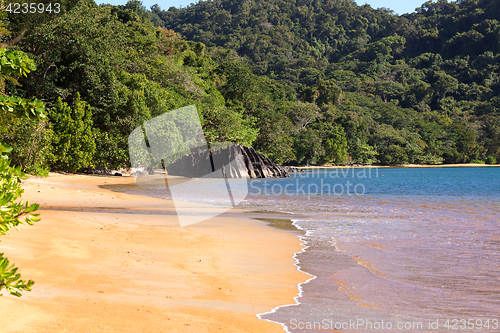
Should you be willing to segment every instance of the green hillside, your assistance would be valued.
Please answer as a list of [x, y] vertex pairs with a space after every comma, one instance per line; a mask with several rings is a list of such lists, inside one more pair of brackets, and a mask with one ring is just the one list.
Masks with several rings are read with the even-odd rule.
[[[496, 18], [500, 17], [500, 2], [475, 0], [426, 2], [415, 13], [399, 16], [385, 9], [372, 9], [369, 5], [359, 6], [350, 0], [246, 1], [224, 0], [220, 1], [203, 1], [183, 9], [171, 8], [165, 11], [152, 7], [152, 21], [180, 33], [186, 39], [205, 43], [208, 47], [222, 47], [235, 50], [255, 74], [267, 76], [294, 90], [299, 100], [317, 105], [321, 109], [318, 121], [294, 136], [294, 147], [297, 160], [325, 161], [325, 136], [319, 127], [330, 121], [343, 126], [349, 147], [348, 152], [354, 162], [368, 162], [365, 156], [375, 152], [374, 159], [385, 164], [409, 162], [424, 163], [452, 163], [499, 159], [498, 143], [499, 79], [500, 26]], [[317, 142], [317, 149], [312, 148], [313, 142]]]
[[144, 8], [140, 1], [130, 1], [124, 6], [97, 5], [91, 1], [62, 1], [60, 13], [23, 15], [2, 13], [0, 34], [8, 49], [23, 51], [37, 67], [24, 77], [2, 82], [3, 95], [43, 100], [46, 104], [47, 120], [28, 122], [0, 112], [0, 141], [14, 147], [10, 159], [28, 171], [42, 173], [50, 169], [72, 171], [91, 166], [114, 168], [128, 165], [127, 138], [132, 130], [147, 120], [169, 110], [192, 104], [197, 106], [208, 141], [230, 141], [252, 146], [278, 163], [385, 164], [417, 163], [430, 164], [472, 162], [494, 163], [500, 159], [500, 85], [499, 78], [500, 24], [495, 18], [500, 16], [500, 3], [493, 1], [426, 2], [416, 13], [398, 16], [386, 10], [357, 5], [349, 0], [299, 1], [246, 1], [202, 1], [183, 9]]

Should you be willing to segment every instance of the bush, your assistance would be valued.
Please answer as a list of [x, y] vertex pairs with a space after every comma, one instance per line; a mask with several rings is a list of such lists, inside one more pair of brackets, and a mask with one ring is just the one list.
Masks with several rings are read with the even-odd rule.
[[485, 163], [488, 164], [492, 165], [493, 164], [497, 164], [497, 160], [494, 156], [490, 155], [485, 158]]
[[[21, 180], [26, 178], [20, 167], [14, 168], [10, 166], [10, 162], [5, 155], [0, 158], [0, 188], [2, 188], [2, 192], [0, 192], [0, 236], [6, 235], [11, 228], [17, 228], [21, 224], [26, 223], [31, 225], [34, 222], [39, 221], [38, 214], [32, 214], [39, 208], [38, 204], [29, 205], [29, 200], [24, 207], [22, 202], [15, 202], [23, 193], [21, 186]], [[30, 280], [29, 281], [21, 280], [21, 275], [17, 273], [17, 268], [10, 264], [8, 259], [3, 257], [3, 253], [0, 253], [0, 291], [5, 288], [10, 294], [17, 296], [21, 296], [20, 291], [24, 290], [29, 291], [34, 282]], [[24, 215], [24, 221], [20, 220]]]
[[130, 165], [127, 141], [120, 135], [107, 132], [102, 132], [98, 129], [94, 129], [93, 134], [95, 139], [96, 147], [94, 158], [94, 164], [99, 167], [111, 169], [116, 169], [122, 167], [126, 167]]
[[423, 164], [436, 165], [443, 164], [444, 160], [442, 157], [429, 154], [429, 155], [422, 156], [420, 159], [420, 163]]
[[[0, 129], [5, 130], [9, 123], [6, 119], [14, 120], [24, 118], [26, 122], [45, 119], [45, 104], [37, 100], [32, 101], [14, 96], [7, 96], [3, 95], [6, 79], [12, 82], [17, 83], [14, 77], [26, 74], [35, 69], [33, 61], [25, 54], [18, 51], [0, 49]], [[16, 201], [24, 192], [21, 188], [21, 180], [26, 178], [20, 167], [14, 168], [10, 166], [10, 161], [7, 154], [12, 152], [13, 148], [0, 142], [0, 236], [6, 235], [13, 226], [16, 230], [21, 223], [33, 224], [33, 222], [39, 221], [38, 214], [32, 213], [40, 208], [38, 204], [29, 205], [29, 200], [24, 207], [23, 201]], [[11, 294], [19, 297], [22, 290], [30, 291], [34, 281], [21, 280], [21, 275], [17, 273], [17, 268], [13, 265], [0, 252], [0, 291], [5, 288]], [[36, 156], [35, 147], [31, 147], [29, 156]], [[24, 221], [20, 220], [24, 216]]]
[[22, 119], [14, 117], [8, 114], [0, 115], [0, 142], [7, 144], [14, 150], [8, 155], [13, 164], [21, 167], [22, 171], [31, 174], [47, 176], [49, 170], [48, 165], [50, 154], [50, 150], [52, 142], [52, 133], [49, 122], [44, 120], [39, 122]]
[[92, 166], [92, 163], [95, 152], [96, 146], [92, 129], [93, 125], [91, 108], [85, 102], [80, 100], [80, 96], [77, 92], [73, 106], [70, 106], [59, 98], [54, 108], [50, 111], [49, 116], [53, 129], [54, 135], [52, 153], [52, 161], [51, 165], [54, 170], [62, 170], [70, 172], [76, 172], [84, 167]]

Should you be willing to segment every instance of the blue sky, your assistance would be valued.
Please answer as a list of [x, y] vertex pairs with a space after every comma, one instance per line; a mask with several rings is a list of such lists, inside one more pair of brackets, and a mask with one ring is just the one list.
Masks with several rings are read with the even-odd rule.
[[[413, 12], [415, 11], [415, 8], [419, 7], [427, 0], [355, 0], [358, 5], [362, 5], [366, 3], [375, 8], [379, 8], [383, 7], [392, 9], [397, 14], [401, 14]], [[148, 8], [155, 4], [159, 4], [160, 7], [165, 10], [172, 6], [177, 7], [181, 6], [186, 7], [191, 3], [198, 2], [198, 0], [142, 0], [144, 6]], [[115, 5], [125, 4], [128, 0], [96, 0], [97, 3], [109, 3]]]

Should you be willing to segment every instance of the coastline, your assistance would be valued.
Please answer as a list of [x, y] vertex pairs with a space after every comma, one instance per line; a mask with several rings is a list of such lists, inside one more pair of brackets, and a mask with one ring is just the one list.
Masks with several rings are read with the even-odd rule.
[[239, 209], [185, 228], [179, 227], [172, 201], [109, 191], [98, 185], [134, 184], [133, 177], [113, 177], [51, 174], [48, 178], [32, 177], [23, 183], [24, 198], [40, 204], [41, 221], [32, 226], [24, 226], [1, 239], [0, 250], [18, 267], [23, 279], [35, 279], [33, 290], [18, 298], [5, 294], [0, 299], [0, 311], [12, 314], [3, 327], [3, 332], [221, 332], [283, 332], [283, 328], [278, 324], [258, 319], [256, 315], [268, 312], [279, 306], [292, 303], [298, 292], [297, 285], [311, 277], [297, 270], [294, 254], [304, 249], [296, 234], [268, 226], [266, 222], [253, 220]]
[[413, 164], [393, 165], [364, 165], [342, 166], [327, 165], [323, 166], [304, 166], [294, 167], [294, 168], [307, 170], [308, 169], [340, 169], [363, 168], [441, 168], [464, 167], [500, 167], [500, 164], [486, 164], [464, 163], [459, 164], [450, 164], [428, 165]]

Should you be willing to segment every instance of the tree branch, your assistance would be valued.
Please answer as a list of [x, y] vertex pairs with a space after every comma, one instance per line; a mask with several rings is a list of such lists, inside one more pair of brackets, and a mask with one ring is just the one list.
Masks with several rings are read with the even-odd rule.
[[18, 35], [9, 41], [4, 43], [2, 43], [0, 44], [0, 48], [3, 48], [17, 44], [25, 35], [29, 28], [29, 26], [25, 26]]

